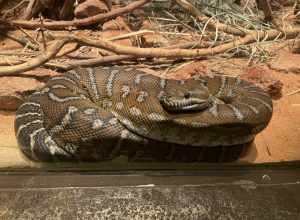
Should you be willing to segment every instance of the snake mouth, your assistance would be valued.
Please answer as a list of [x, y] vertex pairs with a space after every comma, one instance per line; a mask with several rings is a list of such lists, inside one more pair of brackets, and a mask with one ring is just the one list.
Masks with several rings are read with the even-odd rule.
[[195, 111], [202, 111], [210, 107], [212, 103], [212, 101], [210, 97], [206, 99], [205, 99], [190, 97], [185, 96], [184, 98], [172, 97], [167, 96], [163, 96], [162, 98], [161, 96], [160, 102], [163, 107], [166, 111], [172, 112], [176, 112]]

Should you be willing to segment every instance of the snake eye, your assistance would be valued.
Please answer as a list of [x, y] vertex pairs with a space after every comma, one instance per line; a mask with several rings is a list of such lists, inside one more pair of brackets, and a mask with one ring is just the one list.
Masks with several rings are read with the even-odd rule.
[[188, 92], [189, 93], [185, 93], [184, 96], [185, 99], [189, 99], [191, 96], [192, 95]]

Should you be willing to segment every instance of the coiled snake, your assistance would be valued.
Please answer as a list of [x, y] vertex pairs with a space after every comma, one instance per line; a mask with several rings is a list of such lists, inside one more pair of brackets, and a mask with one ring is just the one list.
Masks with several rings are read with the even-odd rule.
[[96, 160], [113, 158], [113, 156], [120, 153], [125, 145], [129, 148], [133, 146], [166, 145], [174, 145], [198, 147], [229, 146], [247, 143], [252, 141], [257, 133], [261, 131], [266, 127], [272, 116], [272, 102], [268, 94], [256, 86], [239, 78], [219, 75], [198, 76], [185, 80], [176, 80], [160, 78], [132, 68], [116, 67], [98, 67], [73, 70], [60, 76], [52, 77], [43, 88], [32, 94], [25, 103], [20, 106], [16, 115], [15, 125], [16, 137], [23, 153], [32, 160], [46, 161], [61, 160]]

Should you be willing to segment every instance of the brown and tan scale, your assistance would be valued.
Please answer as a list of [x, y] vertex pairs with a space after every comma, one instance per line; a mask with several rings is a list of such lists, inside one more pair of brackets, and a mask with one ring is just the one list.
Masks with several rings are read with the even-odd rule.
[[[255, 135], [266, 127], [272, 116], [272, 102], [269, 96], [261, 89], [250, 83], [240, 79], [221, 75], [201, 76], [186, 80], [172, 80], [150, 75], [134, 68], [114, 67], [99, 67], [74, 70], [57, 77], [53, 77], [43, 88], [31, 96], [18, 110], [15, 125], [16, 135], [22, 151], [31, 159], [44, 161], [94, 158], [96, 155], [86, 155], [90, 146], [97, 146], [101, 156], [94, 159], [109, 159], [125, 145], [135, 144], [147, 147], [147, 144], [174, 145], [201, 147], [228, 146], [248, 143], [254, 139]], [[165, 100], [171, 100], [170, 109], [166, 108]]]

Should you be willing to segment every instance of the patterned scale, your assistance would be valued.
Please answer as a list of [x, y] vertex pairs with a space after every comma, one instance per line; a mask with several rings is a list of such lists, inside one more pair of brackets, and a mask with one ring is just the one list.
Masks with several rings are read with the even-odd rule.
[[96, 68], [80, 68], [52, 78], [45, 86], [29, 97], [27, 101], [18, 109], [15, 124], [16, 136], [20, 146], [25, 155], [34, 160], [46, 161], [61, 160], [103, 160], [110, 159], [119, 154], [124, 149], [144, 149], [153, 145], [161, 146], [161, 149], [179, 146], [209, 147], [238, 145], [250, 142], [254, 139], [255, 135], [266, 127], [272, 117], [272, 102], [269, 96], [261, 89], [252, 84], [237, 78], [218, 75], [204, 76], [199, 76], [186, 80], [172, 80], [150, 75], [142, 71], [133, 68], [115, 67], [101, 67]]

